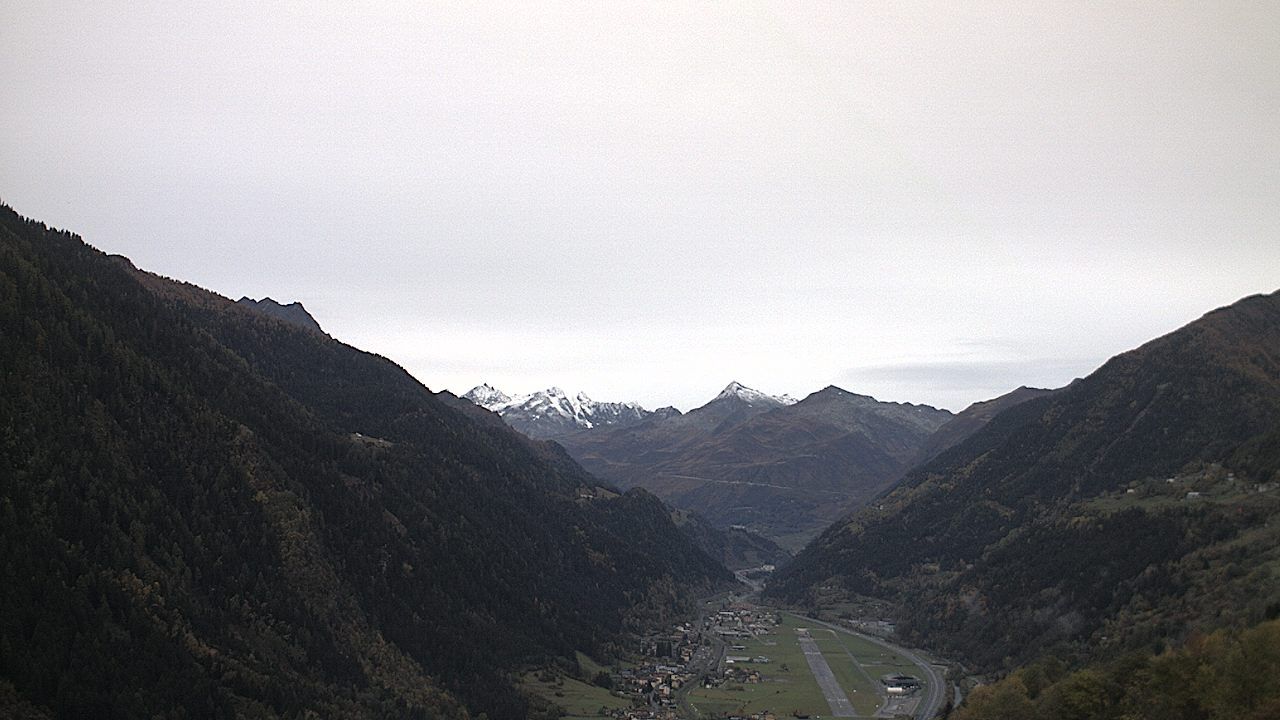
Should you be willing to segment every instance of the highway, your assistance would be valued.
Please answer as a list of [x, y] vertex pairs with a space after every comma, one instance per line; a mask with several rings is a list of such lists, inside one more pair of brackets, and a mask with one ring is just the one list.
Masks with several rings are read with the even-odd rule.
[[[709, 644], [700, 644], [687, 668], [692, 678], [675, 692], [675, 699], [682, 717], [695, 718], [700, 716], [688, 700], [690, 690], [700, 685], [707, 676], [719, 676], [723, 669], [726, 649], [724, 641], [713, 634], [708, 637]], [[699, 608], [695, 628], [704, 633], [706, 615], [709, 606], [713, 605], [720, 596], [714, 596], [699, 603]]]
[[871, 642], [907, 659], [919, 668], [925, 683], [924, 693], [913, 715], [916, 720], [930, 720], [939, 713], [945, 703], [947, 687], [944, 677], [929, 663], [911, 650], [894, 645], [874, 636], [850, 630], [842, 626], [801, 615], [790, 613], [797, 617], [809, 622]]

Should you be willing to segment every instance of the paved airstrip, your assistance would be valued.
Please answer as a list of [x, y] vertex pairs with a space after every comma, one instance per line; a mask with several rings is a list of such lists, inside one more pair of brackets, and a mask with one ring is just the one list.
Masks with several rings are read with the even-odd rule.
[[806, 631], [802, 631], [798, 641], [813, 675], [820, 686], [824, 696], [828, 703], [833, 717], [856, 717], [857, 715], [847, 695], [841, 687], [817, 643], [808, 635]]

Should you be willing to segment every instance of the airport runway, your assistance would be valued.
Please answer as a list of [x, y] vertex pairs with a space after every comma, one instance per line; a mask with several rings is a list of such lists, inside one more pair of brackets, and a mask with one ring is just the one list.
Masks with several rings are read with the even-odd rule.
[[849, 718], [857, 716], [848, 697], [837, 681], [826, 659], [813, 638], [806, 636], [800, 636], [798, 640], [813, 675], [817, 681], [831, 709], [832, 716]]
[[869, 634], [861, 633], [839, 625], [792, 613], [794, 617], [869, 641], [904, 657], [919, 668], [925, 679], [924, 694], [917, 706], [914, 715], [915, 720], [929, 720], [939, 713], [945, 702], [946, 684], [943, 674], [928, 661], [911, 651]]

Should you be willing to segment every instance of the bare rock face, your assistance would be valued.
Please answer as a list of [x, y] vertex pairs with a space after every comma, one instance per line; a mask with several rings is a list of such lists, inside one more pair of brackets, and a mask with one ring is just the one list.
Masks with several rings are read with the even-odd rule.
[[301, 303], [296, 301], [286, 305], [281, 304], [269, 297], [257, 301], [247, 297], [243, 297], [238, 300], [237, 304], [257, 311], [299, 327], [321, 334], [325, 334], [320, 325]]

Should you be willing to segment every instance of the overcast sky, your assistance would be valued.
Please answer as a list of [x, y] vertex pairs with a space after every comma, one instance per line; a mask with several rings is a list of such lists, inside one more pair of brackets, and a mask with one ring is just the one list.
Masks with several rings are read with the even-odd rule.
[[22, 213], [74, 231], [101, 249], [226, 295], [301, 300], [333, 336], [398, 361], [429, 387], [462, 392], [485, 380], [512, 393], [554, 385], [600, 398], [691, 408], [734, 379], [765, 391], [800, 396], [829, 384], [883, 398], [958, 408], [1024, 384], [1059, 387], [1119, 353], [1245, 295], [1280, 289], [1280, 5], [1275, 2], [689, 3], [322, 3], [50, 2], [0, 4], [0, 198]]

